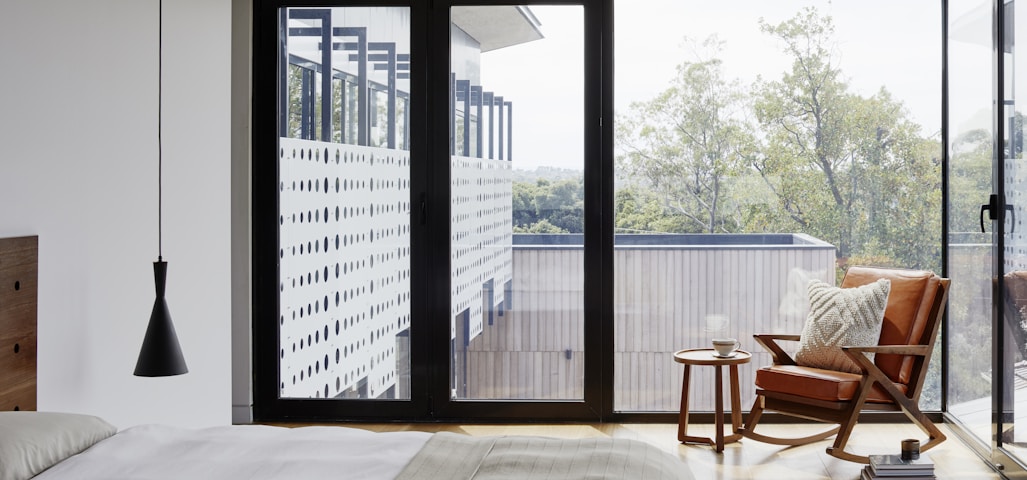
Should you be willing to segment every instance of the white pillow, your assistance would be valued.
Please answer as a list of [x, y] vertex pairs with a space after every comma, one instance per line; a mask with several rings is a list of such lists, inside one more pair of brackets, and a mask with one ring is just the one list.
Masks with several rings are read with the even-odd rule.
[[[859, 367], [841, 351], [841, 346], [876, 346], [879, 341], [890, 288], [890, 280], [880, 279], [873, 283], [853, 288], [839, 288], [817, 280], [811, 280], [808, 286], [810, 310], [800, 338], [799, 347], [794, 360], [799, 365], [853, 373], [861, 373]], [[873, 362], [873, 354], [868, 354], [869, 359]]]
[[0, 480], [27, 480], [66, 458], [76, 454], [117, 432], [117, 428], [97, 417], [77, 414], [46, 412], [17, 411], [15, 412], [0, 412]]

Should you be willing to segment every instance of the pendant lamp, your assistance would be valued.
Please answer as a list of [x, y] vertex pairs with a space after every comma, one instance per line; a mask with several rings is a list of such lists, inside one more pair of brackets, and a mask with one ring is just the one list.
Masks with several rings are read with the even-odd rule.
[[167, 263], [162, 260], [162, 153], [161, 130], [162, 104], [162, 3], [158, 0], [158, 160], [158, 260], [153, 263], [156, 292], [156, 296], [143, 342], [134, 372], [136, 376], [152, 377], [180, 375], [188, 372], [176, 333], [165, 298]]

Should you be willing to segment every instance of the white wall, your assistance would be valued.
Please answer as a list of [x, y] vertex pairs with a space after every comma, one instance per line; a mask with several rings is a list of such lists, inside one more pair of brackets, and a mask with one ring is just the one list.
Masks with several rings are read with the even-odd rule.
[[157, 0], [7, 0], [0, 21], [0, 151], [0, 236], [39, 235], [38, 409], [99, 414], [120, 427], [153, 422], [197, 426], [231, 422], [231, 161], [230, 122], [231, 0], [168, 0], [164, 2], [164, 259], [169, 262], [167, 299], [191, 373], [171, 378], [136, 378], [132, 373], [154, 297], [152, 263], [157, 257]]

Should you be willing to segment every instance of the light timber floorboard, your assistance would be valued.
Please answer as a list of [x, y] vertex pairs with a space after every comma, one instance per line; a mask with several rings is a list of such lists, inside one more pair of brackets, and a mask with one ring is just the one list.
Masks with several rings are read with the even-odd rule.
[[[376, 431], [451, 431], [477, 436], [502, 435], [536, 435], [565, 438], [604, 436], [630, 438], [646, 442], [675, 455], [690, 467], [697, 480], [756, 479], [817, 480], [857, 480], [862, 466], [828, 456], [825, 451], [834, 438], [804, 446], [787, 448], [746, 439], [726, 445], [723, 454], [718, 454], [708, 445], [691, 444], [683, 445], [676, 441], [677, 428], [676, 424], [495, 424], [347, 424], [342, 425]], [[958, 438], [947, 425], [939, 425], [949, 438], [935, 449], [922, 453], [934, 461], [938, 480], [1000, 480], [1000, 476]], [[850, 449], [857, 453], [898, 453], [900, 439], [923, 437], [915, 427], [905, 424], [859, 424], [850, 439]], [[804, 435], [815, 431], [812, 425], [782, 424], [761, 424], [760, 428], [763, 433], [774, 435]], [[689, 435], [713, 436], [712, 424], [694, 424], [689, 426]], [[287, 426], [300, 426], [300, 424], [277, 424]]]

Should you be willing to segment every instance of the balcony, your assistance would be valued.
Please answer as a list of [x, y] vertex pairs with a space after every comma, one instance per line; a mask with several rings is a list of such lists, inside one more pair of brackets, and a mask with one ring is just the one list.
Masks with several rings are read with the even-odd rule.
[[[752, 378], [755, 366], [770, 363], [769, 355], [754, 348], [751, 334], [769, 332], [800, 333], [805, 317], [805, 290], [809, 279], [835, 281], [835, 248], [827, 243], [802, 234], [739, 235], [616, 235], [614, 256], [615, 408], [621, 411], [675, 411], [678, 407], [681, 379], [680, 367], [672, 361], [672, 352], [683, 348], [707, 346], [713, 336], [739, 337], [743, 348], [754, 352], [754, 361], [740, 369], [741, 378]], [[466, 378], [457, 384], [459, 398], [505, 399], [566, 399], [583, 398], [583, 244], [581, 235], [513, 235], [511, 294], [507, 304], [466, 348]], [[692, 376], [696, 391], [712, 391], [712, 369], [701, 369]], [[695, 410], [713, 410], [713, 398], [696, 398]], [[751, 382], [742, 382], [743, 399], [753, 398]]]

